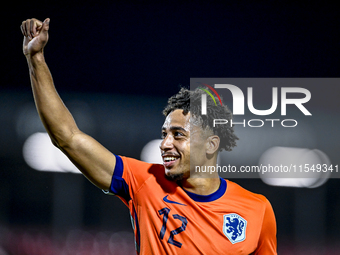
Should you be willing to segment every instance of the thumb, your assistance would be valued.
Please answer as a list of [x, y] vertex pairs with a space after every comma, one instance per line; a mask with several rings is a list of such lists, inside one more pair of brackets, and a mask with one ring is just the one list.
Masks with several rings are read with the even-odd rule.
[[49, 29], [50, 19], [48, 18], [46, 19], [45, 19], [42, 25], [41, 29], [41, 33], [47, 34]]

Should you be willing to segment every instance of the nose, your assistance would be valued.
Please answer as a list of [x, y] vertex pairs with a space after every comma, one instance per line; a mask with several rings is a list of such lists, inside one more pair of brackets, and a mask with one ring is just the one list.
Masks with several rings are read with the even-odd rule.
[[174, 139], [171, 135], [167, 135], [163, 140], [160, 145], [160, 149], [164, 151], [167, 150], [172, 149], [173, 147], [173, 143]]

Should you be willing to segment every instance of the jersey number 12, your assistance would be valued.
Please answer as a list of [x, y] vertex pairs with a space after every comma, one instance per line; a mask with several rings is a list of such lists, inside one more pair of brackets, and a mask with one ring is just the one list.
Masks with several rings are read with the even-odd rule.
[[[186, 217], [182, 216], [178, 214], [174, 214], [172, 218], [177, 219], [181, 221], [182, 223], [182, 225], [174, 230], [173, 229], [170, 233], [170, 236], [167, 242], [180, 248], [181, 248], [182, 244], [183, 243], [177, 242], [179, 241], [174, 240], [174, 236], [186, 230], [187, 221]], [[161, 215], [163, 215], [163, 223], [159, 236], [161, 240], [163, 240], [165, 232], [166, 232], [166, 225], [167, 223], [170, 210], [169, 208], [165, 207], [160, 210], [157, 212]]]

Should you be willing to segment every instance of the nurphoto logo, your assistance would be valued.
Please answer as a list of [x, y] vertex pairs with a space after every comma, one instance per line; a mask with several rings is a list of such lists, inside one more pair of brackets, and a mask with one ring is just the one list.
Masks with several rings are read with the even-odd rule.
[[[271, 104], [270, 108], [264, 109], [256, 109], [254, 105], [254, 100], [253, 87], [247, 87], [246, 101], [249, 112], [257, 116], [268, 116], [274, 113], [279, 107], [281, 116], [287, 116], [287, 105], [294, 105], [304, 116], [312, 116], [311, 112], [306, 108], [304, 104], [311, 100], [311, 93], [308, 89], [300, 87], [271, 87]], [[238, 86], [231, 84], [220, 84], [220, 83], [211, 85], [201, 82], [204, 86], [210, 89], [215, 95], [219, 101], [219, 105], [223, 106], [221, 98], [216, 89], [227, 90], [231, 93], [232, 97], [233, 115], [245, 115], [245, 96], [242, 90]], [[232, 120], [222, 119], [214, 119], [212, 125], [214, 127], [218, 125], [228, 125], [232, 126], [236, 125], [254, 127], [261, 127], [265, 125], [265, 123], [271, 125], [272, 128], [276, 124], [280, 123], [282, 127], [294, 127], [298, 125], [298, 121], [295, 119], [286, 119], [270, 118], [268, 117], [264, 119], [259, 118], [247, 120], [245, 119], [241, 122], [236, 122]], [[213, 94], [207, 88], [198, 88], [206, 92], [201, 94], [201, 115], [207, 115], [207, 94], [211, 97], [217, 107], [217, 101]], [[289, 98], [290, 94], [298, 95], [298, 98]], [[259, 96], [264, 97], [263, 92]], [[280, 98], [280, 104], [278, 102]], [[280, 92], [280, 97], [279, 96], [279, 90]]]

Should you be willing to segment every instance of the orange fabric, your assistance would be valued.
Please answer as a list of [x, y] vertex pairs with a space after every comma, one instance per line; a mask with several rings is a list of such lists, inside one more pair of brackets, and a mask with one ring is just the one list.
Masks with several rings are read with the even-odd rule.
[[[137, 254], [263, 254], [276, 254], [276, 223], [273, 210], [268, 200], [263, 196], [248, 191], [233, 182], [221, 180], [220, 189], [211, 196], [195, 196], [185, 191], [175, 182], [167, 180], [164, 175], [164, 166], [155, 164], [150, 164], [126, 157], [121, 157], [123, 163], [122, 178], [113, 178], [113, 187], [117, 180], [123, 181], [130, 196], [123, 198], [122, 193], [116, 189], [112, 189], [125, 203], [129, 207], [131, 215], [134, 220], [134, 228], [137, 246]], [[211, 201], [202, 202], [197, 200], [208, 200], [217, 195], [218, 198]], [[231, 223], [235, 223], [239, 230], [233, 228]], [[222, 190], [222, 183], [226, 183], [226, 189]], [[231, 238], [238, 236], [235, 240]]]

